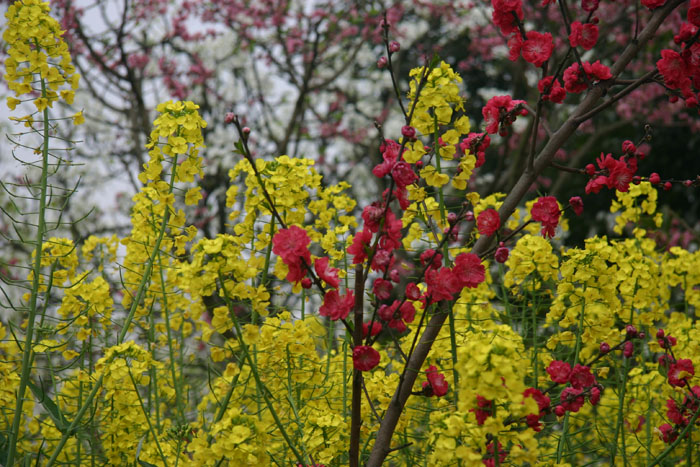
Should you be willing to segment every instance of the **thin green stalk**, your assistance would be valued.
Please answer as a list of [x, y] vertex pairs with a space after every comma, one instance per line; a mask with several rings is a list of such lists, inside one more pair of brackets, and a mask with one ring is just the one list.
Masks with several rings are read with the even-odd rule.
[[[136, 296], [132, 302], [129, 312], [122, 329], [119, 334], [117, 340], [117, 345], [122, 343], [134, 318], [135, 312], [144, 296], [148, 282], [150, 281], [150, 277], [155, 259], [160, 251], [160, 246], [165, 235], [171, 211], [167, 207], [164, 211], [163, 218], [154, 247], [146, 264], [142, 279], [137, 290]], [[176, 154], [173, 160], [168, 193], [172, 193], [175, 182], [176, 174], [176, 168], [178, 164], [178, 159]]]
[[[585, 299], [582, 298], [581, 307], [577, 332], [573, 366], [574, 366], [578, 363], [583, 327], [585, 307]], [[568, 444], [567, 434], [568, 434], [569, 411], [565, 415], [564, 424], [562, 430], [562, 434], [559, 440], [557, 451], [557, 462], [561, 462], [564, 444]], [[583, 294], [585, 294], [586, 286], [584, 283]]]
[[[433, 117], [435, 128], [434, 140], [436, 168], [437, 172], [441, 174], [441, 167], [440, 162], [441, 156], [439, 150], [440, 146], [439, 144], [438, 125], [437, 116], [433, 114]], [[447, 218], [445, 209], [444, 196], [442, 186], [438, 187], [439, 201], [439, 205], [442, 219], [444, 222]], [[447, 244], [445, 244], [445, 251], [447, 251]], [[445, 253], [445, 259], [447, 256]]]
[[[624, 400], [625, 396], [627, 379], [629, 368], [629, 359], [625, 357], [624, 358], [622, 373], [621, 390], [620, 389], [615, 435], [612, 447], [611, 459], [614, 463], [617, 452], [617, 443], [621, 433], [624, 420]], [[627, 463], [626, 458], [626, 454], [624, 446], [624, 433], [622, 439], [623, 446], [622, 453], [625, 464]]]
[[65, 445], [65, 444], [70, 436], [74, 435], [78, 425], [87, 410], [91, 405], [93, 400], [100, 389], [104, 378], [104, 374], [101, 374], [96, 382], [85, 403], [77, 413], [72, 422], [63, 434], [56, 447], [51, 457], [45, 467], [51, 467], [54, 463]]
[[137, 385], [132, 373], [131, 368], [127, 366], [127, 369], [131, 380], [134, 387], [134, 390], [138, 398], [140, 406], [149, 427], [149, 430], [155, 441], [157, 449], [162, 460], [164, 465], [167, 467], [168, 464], [162, 450], [156, 433], [150, 420], [150, 413], [146, 411], [146, 408], [144, 404]]
[[536, 295], [533, 291], [533, 303], [532, 322], [532, 328], [533, 336], [532, 340], [533, 352], [533, 374], [534, 386], [537, 390], [538, 386], [538, 356], [537, 347], [538, 349], [537, 332], [538, 328], [537, 323], [537, 310], [538, 308], [535, 299]]
[[[48, 107], [42, 112], [43, 122], [42, 163], [37, 230], [35, 244], [35, 253], [32, 284], [24, 345], [22, 357], [22, 366], [19, 386], [16, 396], [16, 402], [12, 425], [8, 441], [8, 452], [6, 462], [6, 466], [13, 466], [19, 437], [24, 399], [31, 371], [33, 355], [33, 346], [34, 322], [36, 318], [36, 310], [40, 287], [41, 265], [44, 238], [46, 231], [45, 217], [48, 179], [49, 135], [49, 118]], [[40, 78], [42, 98], [47, 98], [47, 93], [45, 79]]]
[[[159, 434], [161, 430], [160, 425], [160, 406], [158, 390], [158, 381], [157, 372], [154, 366], [149, 369], [150, 377], [151, 375], [149, 386], [149, 412], [151, 408], [150, 406], [151, 401], [155, 399], [153, 406], [155, 411], [156, 426]], [[150, 313], [150, 326], [148, 336], [149, 350], [154, 360], [156, 360], [154, 341], [155, 343], [155, 323], [154, 314]]]
[[[293, 391], [294, 387], [292, 379], [292, 364], [291, 355], [289, 351], [289, 345], [287, 345], [285, 350], [287, 359], [287, 381], [288, 391], [287, 398], [295, 418], [297, 425], [297, 437], [299, 440], [303, 440], [303, 424], [300, 420], [297, 407], [294, 399], [295, 399]], [[302, 455], [306, 458], [308, 454], [302, 444]]]
[[162, 257], [159, 250], [157, 255], [161, 285], [161, 291], [163, 299], [163, 314], [165, 321], [167, 336], [170, 365], [171, 374], [175, 391], [176, 403], [180, 423], [185, 423], [185, 418], [182, 395], [182, 382], [177, 376], [175, 368], [175, 354], [172, 343], [173, 341], [169, 318], [170, 311], [168, 307], [167, 298], [167, 292], [165, 288], [165, 279], [163, 269]]
[[225, 287], [223, 287], [223, 279], [220, 275], [219, 279], [222, 284], [223, 298], [231, 313], [230, 312], [236, 331], [236, 336], [242, 349], [243, 355], [248, 361], [249, 366], [256, 382], [256, 386], [261, 390], [262, 396], [276, 424], [287, 444], [292, 451], [299, 464], [307, 464], [305, 457], [300, 453], [294, 445], [276, 411], [269, 396], [270, 392], [264, 384], [261, 379], [256, 366], [252, 359], [247, 345], [242, 337], [242, 331], [236, 315], [232, 311], [232, 304]]
[[456, 334], [454, 313], [452, 308], [450, 308], [449, 313], [449, 318], [450, 340], [451, 350], [452, 368], [454, 385], [453, 386], [454, 404], [457, 405], [458, 401], [458, 393], [457, 389], [459, 386], [459, 379], [457, 369], [457, 355]]

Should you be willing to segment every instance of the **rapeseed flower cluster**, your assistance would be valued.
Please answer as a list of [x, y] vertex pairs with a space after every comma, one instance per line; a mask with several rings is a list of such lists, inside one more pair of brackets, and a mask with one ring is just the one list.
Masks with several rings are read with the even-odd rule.
[[[50, 9], [49, 3], [38, 0], [21, 0], [11, 4], [6, 12], [7, 26], [3, 34], [3, 39], [8, 45], [8, 57], [5, 61], [6, 72], [4, 78], [16, 97], [7, 97], [7, 105], [12, 111], [23, 101], [22, 96], [29, 95], [35, 106], [37, 111], [42, 112], [60, 99], [64, 100], [69, 105], [73, 103], [75, 91], [78, 87], [80, 76], [76, 71], [71, 59], [67, 44], [62, 39], [63, 32], [58, 22], [49, 15]], [[76, 124], [83, 122], [82, 113], [77, 113], [74, 119]], [[16, 120], [31, 121], [31, 116], [25, 116]], [[34, 92], [39, 93], [40, 97], [30, 96]], [[68, 85], [69, 89], [60, 90], [64, 85]], [[37, 89], [37, 82], [41, 82], [41, 87]]]

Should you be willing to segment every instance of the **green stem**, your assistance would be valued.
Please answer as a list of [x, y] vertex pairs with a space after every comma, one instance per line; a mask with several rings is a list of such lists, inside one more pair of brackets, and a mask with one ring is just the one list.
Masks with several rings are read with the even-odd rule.
[[150, 420], [150, 413], [147, 411], [142, 398], [139, 392], [138, 387], [132, 373], [130, 368], [127, 365], [127, 369], [131, 380], [134, 387], [134, 390], [138, 398], [140, 406], [144, 415], [144, 417], [149, 427], [149, 430], [155, 441], [157, 449], [162, 460], [164, 465], [167, 467], [168, 464], [162, 450], [156, 433]]
[[[626, 389], [627, 377], [629, 366], [629, 359], [624, 356], [624, 360], [622, 372], [622, 379], [620, 393], [619, 397], [615, 435], [612, 448], [611, 459], [614, 463], [617, 452], [617, 443], [622, 429], [624, 418], [624, 401]], [[623, 441], [623, 456], [626, 464], [626, 453], [624, 449], [624, 433], [622, 437]]]
[[237, 317], [232, 310], [232, 303], [225, 287], [223, 286], [224, 282], [223, 277], [219, 276], [222, 285], [221, 289], [223, 292], [223, 298], [229, 308], [236, 332], [236, 336], [241, 347], [244, 358], [248, 360], [248, 363], [256, 383], [257, 388], [259, 388], [266, 405], [272, 416], [276, 424], [287, 444], [292, 451], [299, 464], [307, 464], [306, 460], [302, 454], [295, 447], [276, 411], [269, 396], [270, 392], [261, 379], [256, 366], [252, 359], [247, 345], [243, 339], [243, 335]]
[[173, 347], [173, 341], [169, 318], [170, 313], [167, 302], [167, 293], [165, 287], [165, 278], [163, 272], [162, 258], [159, 250], [157, 255], [161, 284], [161, 290], [163, 298], [163, 314], [165, 321], [167, 336], [170, 364], [171, 375], [173, 379], [173, 383], [175, 391], [176, 402], [180, 423], [185, 423], [185, 418], [182, 400], [182, 382], [177, 376], [175, 366], [176, 366], [175, 353]]
[[[160, 252], [160, 246], [165, 235], [171, 211], [166, 206], [164, 210], [163, 218], [154, 247], [145, 266], [145, 269], [135, 297], [131, 305], [129, 312], [122, 329], [119, 334], [117, 340], [117, 344], [121, 344], [123, 341], [134, 318], [136, 310], [144, 296], [146, 291], [146, 287], [149, 281], [155, 259]], [[172, 170], [169, 185], [168, 194], [172, 193], [175, 182], [178, 160], [176, 154], [172, 162]]]
[[[16, 402], [11, 431], [9, 435], [6, 465], [10, 467], [14, 464], [20, 429], [24, 399], [31, 371], [33, 355], [33, 346], [34, 322], [36, 318], [36, 309], [40, 286], [41, 263], [44, 237], [46, 232], [45, 218], [48, 178], [49, 136], [49, 115], [47, 106], [43, 111], [42, 165], [39, 200], [38, 223], [35, 244], [35, 253], [32, 284], [24, 345], [22, 357], [22, 363], [19, 387], [16, 396]], [[42, 98], [47, 98], [47, 93], [45, 80], [41, 78], [41, 88]]]

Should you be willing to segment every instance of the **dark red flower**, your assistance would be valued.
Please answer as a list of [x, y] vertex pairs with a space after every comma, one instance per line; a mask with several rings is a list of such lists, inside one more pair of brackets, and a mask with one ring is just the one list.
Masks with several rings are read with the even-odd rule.
[[566, 91], [573, 93], [579, 93], [587, 89], [588, 86], [583, 73], [585, 73], [589, 81], [593, 84], [598, 81], [610, 79], [612, 75], [608, 67], [600, 63], [600, 61], [597, 61], [592, 64], [588, 62], [583, 62], [583, 70], [580, 69], [578, 62], [575, 62], [564, 71], [563, 79]]
[[367, 206], [363, 209], [362, 216], [364, 223], [365, 227], [374, 233], [378, 232], [381, 219], [384, 216], [385, 208], [382, 204], [376, 201]]
[[531, 63], [537, 67], [541, 67], [550, 57], [552, 53], [554, 45], [551, 33], [540, 33], [532, 30], [527, 32], [526, 37], [527, 38], [523, 43], [521, 49], [523, 57], [527, 62]]
[[577, 389], [570, 387], [566, 387], [562, 392], [560, 398], [560, 403], [563, 408], [567, 411], [574, 412], [578, 412], [585, 402], [585, 400], [582, 389]]
[[695, 26], [700, 26], [700, 0], [691, 0], [688, 7], [687, 16], [687, 22]]
[[687, 64], [679, 53], [673, 50], [665, 49], [660, 52], [662, 57], [656, 64], [659, 71], [663, 77], [665, 84], [672, 89], [688, 89], [690, 86], [690, 81]]
[[671, 364], [668, 371], [668, 381], [671, 386], [680, 387], [684, 386], [688, 378], [694, 376], [694, 367], [692, 361], [689, 359], [680, 359]]
[[569, 36], [569, 40], [572, 47], [576, 47], [580, 45], [584, 50], [590, 50], [594, 47], [598, 40], [599, 30], [597, 25], [590, 23], [583, 24], [577, 21], [571, 23], [571, 32]]
[[568, 363], [563, 361], [553, 360], [549, 365], [546, 370], [553, 382], [561, 384], [564, 384], [568, 382], [571, 374], [571, 367]]
[[324, 296], [323, 304], [321, 306], [318, 313], [322, 316], [328, 317], [333, 321], [346, 318], [354, 305], [354, 294], [352, 291], [348, 291], [342, 298], [336, 288], [327, 292]]
[[552, 76], [548, 76], [541, 79], [538, 83], [538, 89], [542, 96], [543, 100], [548, 100], [555, 103], [562, 103], [566, 96], [566, 90], [561, 85], [558, 79], [556, 79]]
[[420, 261], [422, 266], [425, 266], [428, 261], [430, 261], [430, 265], [429, 268], [438, 269], [442, 264], [442, 254], [436, 252], [432, 249], [426, 249], [420, 256]]
[[380, 356], [379, 352], [370, 346], [356, 346], [353, 350], [353, 365], [356, 370], [363, 371], [369, 371], [376, 367], [380, 360]]
[[396, 163], [399, 155], [400, 145], [392, 140], [385, 140], [380, 147], [380, 151], [382, 152], [383, 162], [374, 167], [372, 171], [375, 176], [382, 179], [385, 175], [389, 174]]
[[499, 263], [505, 263], [507, 260], [509, 256], [509, 250], [507, 247], [503, 246], [499, 246], [496, 250], [494, 254], [494, 260]]
[[[371, 336], [375, 336], [381, 332], [382, 328], [382, 324], [377, 321], [372, 322]], [[363, 325], [363, 338], [366, 338], [368, 334], [369, 330], [370, 323], [368, 322], [364, 322]]]
[[482, 396], [477, 394], [477, 408], [468, 409], [469, 411], [474, 413], [476, 417], [478, 426], [482, 426], [485, 421], [488, 417], [492, 415], [493, 405], [492, 406], [493, 401], [487, 399]]
[[477, 220], [477, 225], [478, 231], [481, 235], [490, 236], [497, 232], [500, 227], [500, 217], [498, 213], [495, 209], [490, 208], [483, 211], [478, 215]]
[[528, 414], [526, 417], [526, 422], [528, 426], [534, 430], [534, 431], [539, 432], [542, 430], [543, 426], [540, 422], [540, 416], [536, 414]]
[[410, 323], [414, 321], [415, 315], [415, 308], [412, 302], [404, 302], [399, 309], [400, 314], [403, 321]]
[[651, 10], [658, 8], [662, 6], [666, 3], [666, 0], [641, 0], [642, 5], [646, 7]]
[[665, 443], [669, 444], [674, 442], [678, 436], [678, 432], [669, 424], [668, 423], [661, 425], [658, 429], [661, 438]]
[[396, 299], [391, 305], [386, 304], [382, 304], [378, 309], [377, 314], [384, 322], [389, 322], [395, 319], [395, 313], [398, 309], [399, 303]]
[[369, 246], [372, 239], [372, 233], [369, 229], [364, 229], [360, 232], [356, 233], [351, 246], [347, 248], [347, 253], [354, 256], [353, 260], [353, 264], [362, 263], [367, 257], [367, 250]]
[[417, 300], [420, 298], [421, 294], [420, 290], [415, 283], [411, 282], [406, 285], [406, 289], [405, 291], [406, 297], [410, 300]]
[[427, 292], [431, 299], [431, 304], [442, 300], [453, 300], [453, 294], [458, 293], [462, 288], [460, 279], [453, 272], [450, 268], [444, 267], [436, 271], [435, 269], [428, 269], [425, 274], [428, 287]]
[[394, 261], [393, 253], [387, 250], [382, 249], [378, 249], [372, 259], [371, 268], [374, 271], [384, 271], [393, 265]]
[[377, 278], [373, 284], [373, 292], [377, 299], [382, 300], [386, 300], [390, 298], [393, 288], [393, 284], [389, 281], [381, 278]]
[[401, 161], [395, 164], [391, 172], [392, 176], [398, 187], [403, 188], [414, 183], [418, 178], [409, 164], [403, 161]]
[[303, 279], [306, 274], [306, 270], [303, 262], [310, 266], [311, 260], [310, 254], [308, 247], [310, 240], [306, 231], [298, 226], [292, 226], [288, 228], [279, 230], [272, 238], [273, 248], [272, 252], [281, 257], [283, 261], [288, 267], [288, 272], [286, 279], [291, 282], [297, 282]]
[[468, 150], [471, 154], [476, 154], [477, 160], [475, 167], [476, 168], [480, 167], [485, 161], [485, 151], [490, 145], [491, 140], [489, 135], [485, 133], [470, 133], [459, 145], [462, 151], [466, 154]]
[[550, 407], [551, 402], [549, 397], [544, 394], [539, 390], [531, 387], [526, 389], [523, 393], [523, 397], [532, 397], [537, 403], [540, 413], [541, 413]]
[[533, 220], [541, 223], [542, 227], [542, 235], [546, 237], [553, 237], [554, 233], [559, 221], [560, 211], [555, 197], [549, 196], [544, 197], [540, 197], [533, 206], [531, 210], [531, 215]]
[[335, 268], [329, 266], [329, 257], [323, 257], [321, 258], [317, 258], [314, 263], [314, 268], [316, 272], [320, 279], [324, 281], [333, 288], [337, 288], [341, 282], [338, 276], [339, 269]]
[[592, 12], [594, 11], [598, 8], [600, 0], [581, 0], [581, 6], [584, 11], [588, 12]]
[[503, 35], [507, 36], [514, 32], [518, 32], [516, 17], [521, 21], [522, 21], [524, 17], [521, 0], [492, 0], [493, 11], [492, 14], [492, 19], [495, 25], [499, 27]]
[[683, 415], [679, 409], [675, 400], [669, 398], [666, 403], [667, 410], [666, 414], [669, 420], [675, 424], [683, 426], [687, 425], [688, 420], [683, 417]]
[[572, 208], [577, 216], [580, 216], [583, 212], [583, 208], [584, 208], [582, 199], [578, 196], [574, 196], [569, 199], [569, 204]]
[[499, 133], [508, 126], [513, 124], [518, 115], [527, 115], [527, 110], [522, 106], [526, 101], [518, 100], [514, 100], [507, 94], [502, 96], [493, 96], [482, 109], [482, 113], [486, 127], [486, 132], [490, 134]]
[[566, 91], [572, 93], [579, 93], [587, 89], [587, 85], [584, 78], [581, 69], [580, 71], [579, 63], [575, 62], [565, 70], [563, 75], [563, 79]]
[[584, 389], [593, 386], [596, 382], [594, 375], [590, 371], [590, 367], [576, 364], [572, 370], [569, 379], [571, 386], [577, 389]]
[[460, 285], [460, 289], [464, 287], [474, 288], [476, 287], [485, 280], [485, 268], [480, 259], [476, 254], [470, 253], [460, 253], [455, 259], [455, 263], [452, 269], [453, 273], [456, 277]]
[[439, 397], [446, 395], [448, 391], [448, 383], [446, 382], [444, 374], [437, 372], [437, 368], [433, 365], [430, 365], [428, 369], [426, 370], [426, 374], [428, 381], [423, 383], [423, 389], [430, 387], [431, 395]]

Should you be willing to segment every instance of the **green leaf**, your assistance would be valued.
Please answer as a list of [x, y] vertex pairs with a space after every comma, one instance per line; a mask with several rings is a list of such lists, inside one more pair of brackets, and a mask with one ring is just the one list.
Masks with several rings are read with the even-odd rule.
[[236, 149], [236, 152], [242, 155], [245, 155], [245, 152], [244, 147], [242, 141], [238, 140], [234, 145]]
[[38, 386], [30, 379], [28, 381], [28, 385], [34, 395], [48, 413], [58, 430], [63, 434], [65, 434], [70, 424], [63, 415], [59, 407], [48, 397], [47, 397], [42, 388]]

